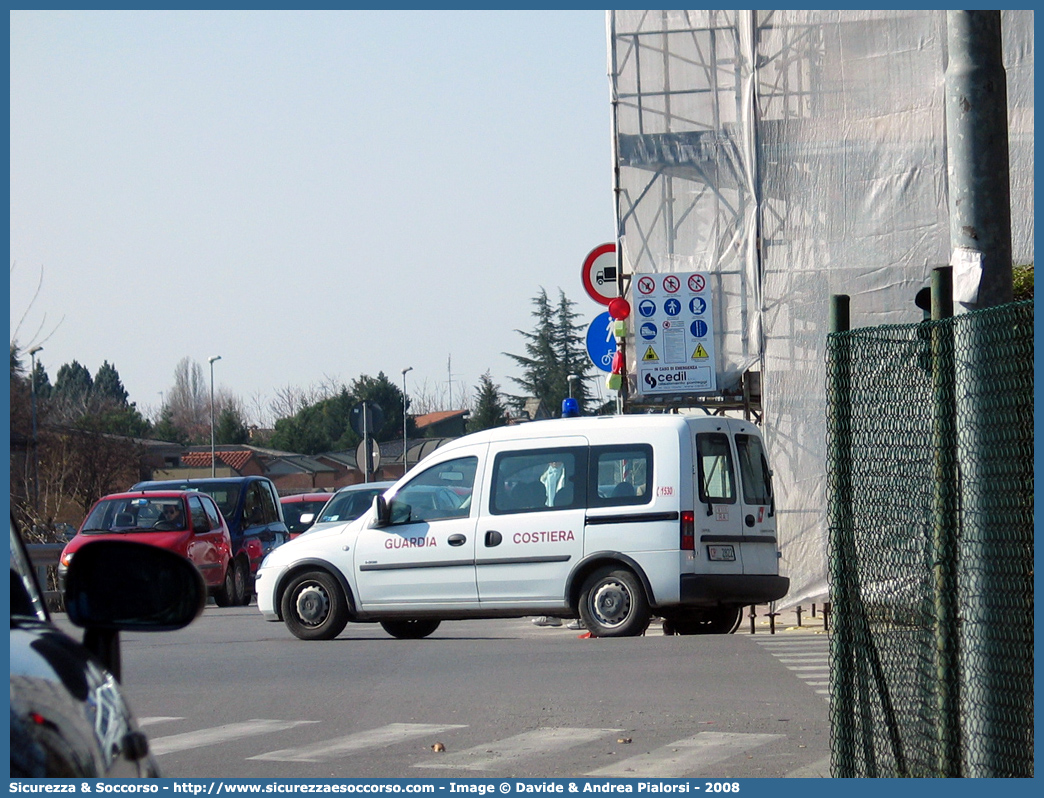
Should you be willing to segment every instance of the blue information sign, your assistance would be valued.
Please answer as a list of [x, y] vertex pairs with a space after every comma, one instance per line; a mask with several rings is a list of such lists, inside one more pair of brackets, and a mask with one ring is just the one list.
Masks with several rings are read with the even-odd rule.
[[598, 314], [590, 324], [587, 332], [586, 341], [588, 355], [596, 367], [605, 372], [611, 372], [613, 357], [617, 349], [616, 339], [612, 333], [612, 320], [608, 311]]

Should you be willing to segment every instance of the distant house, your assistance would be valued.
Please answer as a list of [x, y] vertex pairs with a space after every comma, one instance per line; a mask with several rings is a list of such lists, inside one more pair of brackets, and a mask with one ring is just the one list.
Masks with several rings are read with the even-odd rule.
[[441, 411], [422, 415], [414, 417], [416, 430], [419, 435], [426, 438], [449, 437], [460, 437], [466, 433], [466, 423], [471, 411], [466, 410]]
[[[260, 475], [265, 474], [265, 467], [263, 462], [253, 450], [216, 450], [214, 457], [213, 475], [222, 477]], [[210, 448], [205, 451], [183, 450], [178, 465], [171, 467], [155, 468], [151, 479], [185, 479], [210, 477], [212, 473], [212, 463]]]
[[315, 456], [296, 455], [282, 455], [268, 459], [265, 465], [265, 475], [272, 479], [280, 495], [286, 495], [324, 490], [334, 490], [343, 485], [338, 483], [339, 470]]
[[538, 398], [531, 397], [526, 399], [523, 405], [523, 413], [522, 417], [514, 419], [514, 423], [529, 421], [543, 420], [553, 418], [551, 414], [542, 400]]

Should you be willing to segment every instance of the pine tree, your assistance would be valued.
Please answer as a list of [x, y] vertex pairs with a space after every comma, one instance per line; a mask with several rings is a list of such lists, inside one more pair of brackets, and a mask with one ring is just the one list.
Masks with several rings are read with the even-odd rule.
[[54, 388], [54, 394], [56, 399], [71, 406], [85, 407], [93, 388], [93, 380], [88, 370], [74, 359], [72, 362], [64, 365], [58, 371]]
[[249, 440], [249, 431], [238, 410], [231, 406], [226, 406], [221, 410], [215, 425], [215, 442], [219, 444], [246, 444]]
[[110, 400], [122, 406], [127, 406], [128, 394], [124, 387], [117, 371], [114, 366], [104, 361], [93, 379], [92, 393], [97, 399]]
[[582, 324], [576, 321], [579, 315], [573, 310], [574, 304], [559, 288], [559, 302], [553, 308], [543, 287], [533, 301], [536, 324], [532, 332], [515, 330], [526, 339], [526, 355], [504, 353], [522, 368], [522, 377], [511, 377], [513, 381], [529, 393], [523, 396], [508, 396], [510, 403], [520, 410], [530, 396], [539, 399], [556, 418], [560, 413], [563, 399], [569, 396], [569, 374], [580, 378], [573, 393], [583, 413], [589, 396], [584, 381], [592, 365], [587, 357]]
[[488, 370], [480, 377], [480, 381], [476, 388], [476, 405], [467, 422], [467, 433], [475, 432], [502, 426], [507, 423], [507, 412], [502, 402], [499, 387], [493, 383], [491, 375]]
[[[557, 390], [563, 398], [571, 394], [577, 401], [581, 413], [586, 412], [589, 395], [586, 380], [592, 367], [591, 361], [587, 353], [586, 338], [586, 325], [577, 321], [580, 315], [574, 308], [576, 303], [568, 299], [560, 289], [559, 303], [555, 314], [556, 334], [562, 371], [559, 376], [564, 380], [564, 384], [556, 385]], [[571, 375], [580, 378], [575, 381], [571, 392], [568, 379]]]

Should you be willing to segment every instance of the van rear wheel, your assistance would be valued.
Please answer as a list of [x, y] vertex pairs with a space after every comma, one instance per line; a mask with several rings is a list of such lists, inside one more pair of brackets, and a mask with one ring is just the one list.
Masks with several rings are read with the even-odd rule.
[[644, 633], [651, 619], [650, 607], [643, 588], [634, 573], [625, 568], [607, 566], [593, 572], [585, 581], [581, 593], [579, 609], [584, 624], [593, 637], [618, 637], [637, 636]]
[[284, 622], [293, 635], [304, 640], [328, 640], [337, 637], [347, 624], [349, 617], [349, 609], [346, 597], [336, 579], [327, 572], [317, 570], [303, 573], [295, 577], [286, 588], [281, 598], [281, 611]]
[[410, 619], [408, 620], [389, 620], [379, 622], [385, 631], [392, 636], [401, 639], [420, 639], [431, 635], [440, 625], [440, 620], [420, 619]]

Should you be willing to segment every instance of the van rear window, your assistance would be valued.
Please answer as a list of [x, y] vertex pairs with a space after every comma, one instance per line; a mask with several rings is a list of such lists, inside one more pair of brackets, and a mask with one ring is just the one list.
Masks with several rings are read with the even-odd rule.
[[591, 468], [592, 484], [589, 489], [591, 507], [602, 507], [640, 505], [650, 503], [652, 496], [653, 461], [652, 447], [645, 444], [597, 446], [591, 449]]
[[700, 433], [696, 435], [697, 451], [699, 500], [703, 503], [735, 503], [736, 497], [731, 449], [728, 436], [721, 433]]
[[760, 439], [754, 436], [737, 434], [735, 438], [738, 454], [744, 502], [748, 504], [766, 505], [771, 503], [772, 496], [770, 474], [767, 460], [764, 454]]

